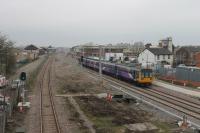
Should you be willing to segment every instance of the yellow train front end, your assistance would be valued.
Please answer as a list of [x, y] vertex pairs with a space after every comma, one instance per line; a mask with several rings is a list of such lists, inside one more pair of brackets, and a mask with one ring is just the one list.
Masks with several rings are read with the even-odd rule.
[[139, 71], [138, 81], [137, 82], [141, 85], [147, 85], [147, 86], [152, 84], [152, 83], [154, 79], [152, 69], [141, 69], [140, 73]]

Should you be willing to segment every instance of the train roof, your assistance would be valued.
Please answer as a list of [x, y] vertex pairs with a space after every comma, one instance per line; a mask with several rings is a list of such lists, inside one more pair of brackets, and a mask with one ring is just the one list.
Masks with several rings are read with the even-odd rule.
[[[136, 65], [132, 64], [134, 63], [130, 64], [117, 64], [113, 63], [103, 60], [102, 59], [102, 63], [105, 64], [110, 65], [114, 65], [118, 67], [119, 68], [125, 69], [129, 71], [132, 70], [140, 71], [141, 69], [140, 68], [136, 68]], [[85, 59], [96, 61], [100, 61], [98, 59], [86, 58]]]
[[133, 67], [126, 66], [122, 65], [116, 65], [117, 67], [131, 71], [131, 70], [140, 71], [140, 69]]

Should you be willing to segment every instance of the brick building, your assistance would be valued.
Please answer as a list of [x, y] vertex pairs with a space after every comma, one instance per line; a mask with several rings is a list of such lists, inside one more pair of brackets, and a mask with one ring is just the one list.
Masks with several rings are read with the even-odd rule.
[[183, 64], [187, 65], [188, 66], [196, 66], [196, 64], [199, 64], [199, 61], [197, 61], [198, 56], [199, 58], [200, 46], [184, 46], [180, 48], [176, 51], [176, 65]]
[[200, 67], [200, 52], [196, 53], [194, 58], [196, 67]]
[[24, 48], [24, 52], [26, 52], [27, 58], [30, 60], [34, 60], [38, 58], [39, 54], [39, 48], [34, 45], [30, 44], [32, 45], [29, 45]]
[[[88, 45], [89, 46], [85, 45], [79, 45], [81, 46], [76, 46], [71, 49], [75, 52], [76, 56], [83, 56], [87, 57], [91, 56], [95, 57], [99, 57], [100, 50], [100, 46], [96, 45], [90, 45], [92, 46]], [[108, 53], [123, 53], [123, 50], [126, 48], [119, 46], [101, 46], [102, 50], [102, 56], [105, 57], [105, 54]]]

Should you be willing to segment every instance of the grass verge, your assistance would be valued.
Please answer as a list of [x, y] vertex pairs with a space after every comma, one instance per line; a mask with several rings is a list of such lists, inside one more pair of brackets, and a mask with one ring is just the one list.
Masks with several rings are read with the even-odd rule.
[[170, 129], [170, 125], [167, 125], [169, 124], [162, 122], [156, 121], [152, 123], [160, 129], [160, 131], [158, 132], [163, 133], [171, 133]]
[[89, 131], [89, 129], [84, 125], [84, 121], [81, 119], [79, 114], [75, 108], [70, 102], [68, 98], [66, 98], [66, 104], [65, 104], [67, 109], [69, 113], [70, 118], [68, 119], [73, 122], [75, 123], [73, 124], [76, 124], [80, 130], [81, 132], [82, 133], [88, 133]]
[[150, 117], [151, 117], [149, 113], [148, 113], [143, 110], [139, 110], [131, 109], [130, 106], [124, 103], [118, 103], [114, 101], [110, 102], [109, 102], [104, 99], [100, 99], [96, 97], [91, 97], [93, 96], [89, 97], [77, 97], [75, 98], [81, 109], [83, 110], [86, 115], [93, 123], [97, 133], [123, 133], [126, 131], [125, 124], [130, 124], [139, 123], [148, 122]]
[[37, 76], [39, 73], [44, 64], [47, 60], [48, 56], [45, 56], [43, 60], [44, 61], [41, 61], [39, 65], [31, 72], [30, 73], [28, 76], [26, 83], [27, 89], [32, 90], [35, 86], [35, 84]]

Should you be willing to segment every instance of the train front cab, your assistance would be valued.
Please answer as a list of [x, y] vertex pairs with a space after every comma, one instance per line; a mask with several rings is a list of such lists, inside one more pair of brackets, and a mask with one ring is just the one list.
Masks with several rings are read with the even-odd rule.
[[152, 69], [141, 69], [141, 71], [139, 73], [138, 83], [141, 85], [151, 85], [153, 80], [153, 74]]

